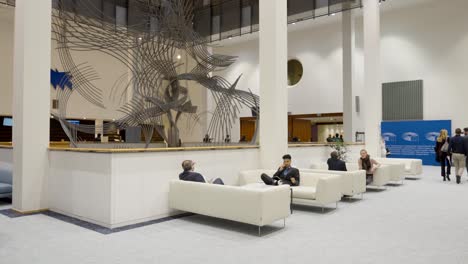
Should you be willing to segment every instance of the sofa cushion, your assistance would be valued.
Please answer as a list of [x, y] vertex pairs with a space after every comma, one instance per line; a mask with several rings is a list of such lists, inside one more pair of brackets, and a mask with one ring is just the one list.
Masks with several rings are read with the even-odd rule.
[[12, 165], [8, 163], [2, 162], [0, 162], [0, 183], [3, 183], [12, 184]]
[[297, 187], [293, 187], [293, 196], [294, 198], [309, 199], [316, 199], [316, 189], [315, 187], [305, 186], [295, 186]]
[[12, 191], [12, 185], [4, 183], [0, 183], [0, 194], [11, 193]]
[[263, 189], [270, 188], [274, 187], [274, 186], [263, 184], [265, 183], [249, 183], [251, 184], [247, 184], [240, 187], [242, 188], [249, 189]]

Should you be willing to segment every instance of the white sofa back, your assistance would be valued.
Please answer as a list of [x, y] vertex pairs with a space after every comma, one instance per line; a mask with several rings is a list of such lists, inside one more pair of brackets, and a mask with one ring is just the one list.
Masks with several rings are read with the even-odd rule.
[[255, 189], [241, 188], [237, 186], [230, 186], [174, 180], [170, 182], [169, 201], [170, 208], [225, 219], [260, 226], [268, 225], [278, 220], [286, 218], [290, 213], [290, 190], [289, 186], [276, 186], [271, 188]]
[[422, 174], [422, 160], [420, 159], [413, 159], [393, 158], [376, 158], [375, 160], [380, 163], [385, 164], [404, 164], [404, 168], [406, 176], [407, 175], [414, 176], [418, 176]]
[[299, 170], [305, 172], [326, 173], [335, 175], [339, 175], [341, 179], [341, 190], [343, 195], [350, 195], [350, 196], [366, 192], [366, 174], [364, 170], [346, 171], [332, 171], [320, 169], [301, 169]]

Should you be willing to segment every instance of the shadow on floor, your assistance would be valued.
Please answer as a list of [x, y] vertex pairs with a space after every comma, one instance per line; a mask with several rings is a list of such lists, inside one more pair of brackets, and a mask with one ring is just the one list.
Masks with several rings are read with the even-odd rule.
[[364, 197], [361, 198], [360, 194], [359, 196], [343, 197], [341, 197], [343, 198], [339, 201], [345, 203], [351, 203], [349, 204], [356, 203], [360, 202], [364, 200]]
[[366, 192], [383, 192], [388, 190], [388, 188], [387, 187], [383, 188], [371, 187], [367, 187], [366, 190]]
[[[320, 214], [328, 214], [333, 212], [337, 210], [334, 206], [334, 204], [328, 205], [334, 207], [324, 207], [322, 212], [322, 207], [318, 206], [297, 205], [293, 205], [293, 211], [302, 211], [315, 213]], [[339, 209], [339, 206], [338, 207]]]
[[[218, 229], [226, 230], [234, 232], [241, 233], [251, 236], [258, 236], [258, 227], [254, 225], [247, 224], [224, 219], [212, 217], [201, 215], [195, 215], [179, 219], [179, 221], [189, 222], [189, 223], [202, 225], [206, 226], [210, 226], [211, 228]], [[272, 235], [277, 233], [283, 229], [283, 220], [279, 220], [271, 225], [263, 226], [261, 229], [261, 237]], [[287, 219], [286, 221], [286, 229], [287, 227]]]

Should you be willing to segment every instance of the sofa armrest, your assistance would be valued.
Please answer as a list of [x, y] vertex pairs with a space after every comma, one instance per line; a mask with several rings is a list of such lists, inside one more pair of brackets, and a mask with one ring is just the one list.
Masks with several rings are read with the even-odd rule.
[[317, 183], [316, 190], [316, 201], [320, 204], [324, 205], [337, 202], [337, 201], [341, 200], [342, 193], [341, 188], [341, 181], [340, 176], [336, 175], [324, 175], [319, 178]]
[[389, 183], [390, 180], [391, 168], [387, 165], [382, 164], [380, 167], [375, 170], [373, 177], [373, 181], [371, 184], [371, 185], [379, 187], [384, 186]]
[[353, 180], [353, 188], [356, 194], [357, 193], [362, 193], [366, 192], [366, 172], [363, 170], [352, 171], [353, 175], [354, 173]]
[[261, 226], [270, 224], [278, 220], [283, 219], [289, 216], [291, 211], [291, 190], [290, 186], [286, 185], [279, 186], [271, 187], [261, 193], [261, 221], [259, 225]]
[[421, 175], [422, 173], [423, 167], [422, 160], [418, 159], [415, 159], [411, 160], [410, 170], [410, 174], [413, 175]]

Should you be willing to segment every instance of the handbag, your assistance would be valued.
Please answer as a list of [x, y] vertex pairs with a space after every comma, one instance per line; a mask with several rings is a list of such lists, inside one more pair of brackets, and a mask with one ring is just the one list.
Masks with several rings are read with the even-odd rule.
[[448, 139], [446, 139], [444, 144], [442, 146], [440, 150], [442, 152], [448, 152], [449, 145], [448, 140]]

